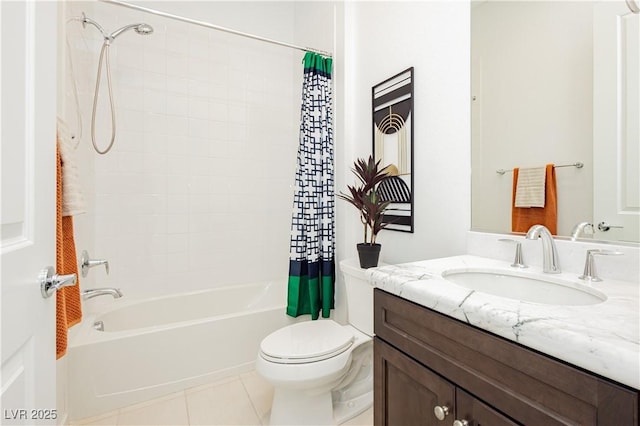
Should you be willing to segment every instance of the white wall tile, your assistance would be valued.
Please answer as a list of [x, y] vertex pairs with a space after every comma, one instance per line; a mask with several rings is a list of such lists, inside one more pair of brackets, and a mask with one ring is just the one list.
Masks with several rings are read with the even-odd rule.
[[[91, 153], [94, 206], [92, 253], [108, 255], [113, 268], [110, 276], [97, 276], [94, 282], [122, 287], [125, 294], [138, 294], [153, 289], [163, 292], [176, 291], [170, 280], [180, 278], [184, 291], [244, 282], [283, 278], [288, 264], [288, 238], [298, 133], [296, 121], [300, 95], [300, 54], [239, 37], [97, 3], [94, 19], [122, 26], [134, 21], [147, 22], [154, 26], [154, 34], [143, 37], [132, 34], [123, 35], [112, 48], [112, 69], [117, 111], [117, 138], [113, 150], [103, 157]], [[86, 134], [88, 130], [93, 96], [97, 58], [101, 44], [100, 38], [79, 30], [71, 39]], [[107, 100], [101, 95], [97, 138], [101, 147], [108, 142], [110, 123]], [[217, 13], [222, 6], [227, 17], [245, 15], [245, 5], [203, 3], [198, 6]], [[291, 14], [273, 13], [269, 21], [282, 31], [292, 33]], [[261, 252], [254, 260], [255, 267], [246, 270], [247, 246], [255, 247]]]
[[143, 57], [144, 55], [144, 70], [155, 73], [164, 74], [166, 73], [167, 60], [167, 56], [165, 50], [156, 49], [148, 47], [145, 47]]

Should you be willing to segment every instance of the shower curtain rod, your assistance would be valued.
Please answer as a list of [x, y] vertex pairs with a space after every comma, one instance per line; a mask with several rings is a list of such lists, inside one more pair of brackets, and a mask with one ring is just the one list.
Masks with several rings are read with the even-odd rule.
[[225, 32], [273, 44], [291, 48], [307, 52], [317, 53], [325, 56], [332, 57], [332, 53], [317, 49], [304, 47], [259, 36], [212, 24], [204, 21], [200, 21], [185, 17], [133, 4], [118, 0], [99, 0], [106, 3], [126, 7], [132, 9], [149, 13], [167, 18], [176, 20], [201, 26], [208, 28]]

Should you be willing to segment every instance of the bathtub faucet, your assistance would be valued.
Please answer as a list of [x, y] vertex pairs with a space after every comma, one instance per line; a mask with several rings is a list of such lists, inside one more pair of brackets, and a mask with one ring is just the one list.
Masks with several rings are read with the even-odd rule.
[[123, 294], [120, 289], [112, 288], [97, 288], [95, 289], [88, 289], [81, 292], [82, 299], [85, 300], [104, 295], [110, 295], [114, 298], [119, 298], [123, 296]]

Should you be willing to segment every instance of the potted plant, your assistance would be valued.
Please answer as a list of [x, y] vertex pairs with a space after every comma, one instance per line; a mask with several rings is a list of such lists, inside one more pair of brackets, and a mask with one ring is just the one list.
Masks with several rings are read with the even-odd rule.
[[377, 192], [377, 187], [380, 182], [387, 177], [386, 166], [380, 169], [380, 159], [376, 162], [371, 154], [367, 160], [360, 158], [355, 161], [352, 170], [359, 181], [355, 186], [348, 185], [349, 194], [339, 193], [338, 197], [348, 202], [358, 209], [364, 228], [364, 242], [357, 245], [361, 268], [368, 268], [377, 266], [381, 247], [376, 241], [376, 235], [388, 225], [382, 221], [384, 213], [390, 201], [383, 201]]

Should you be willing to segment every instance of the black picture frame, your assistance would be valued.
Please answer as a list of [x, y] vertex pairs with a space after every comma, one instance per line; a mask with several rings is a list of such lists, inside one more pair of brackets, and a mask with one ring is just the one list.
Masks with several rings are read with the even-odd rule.
[[388, 224], [384, 229], [414, 233], [414, 192], [413, 166], [414, 92], [414, 68], [411, 67], [372, 87], [372, 151], [375, 159], [381, 161], [381, 166], [390, 165], [390, 174], [378, 186], [379, 195], [390, 203], [383, 217], [383, 222]]

